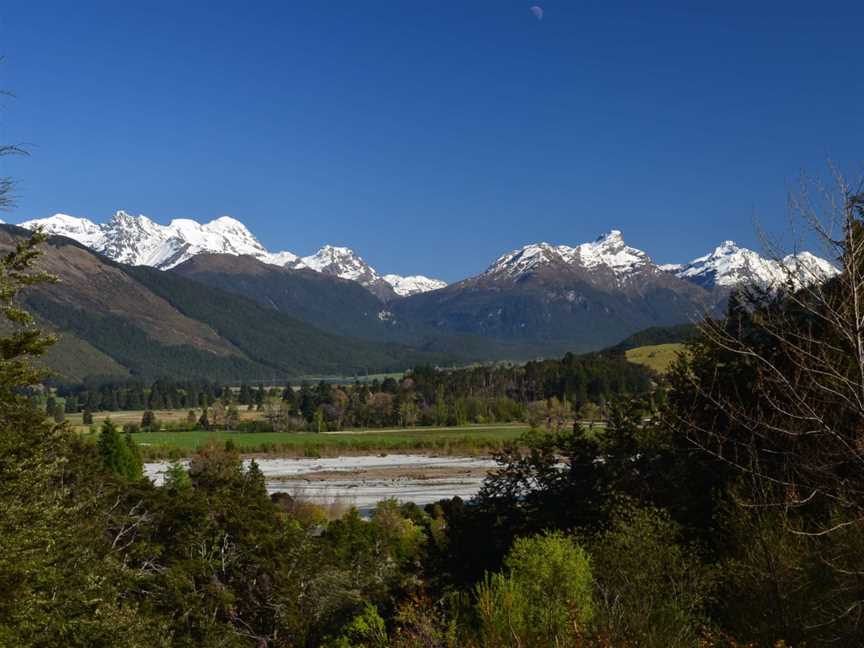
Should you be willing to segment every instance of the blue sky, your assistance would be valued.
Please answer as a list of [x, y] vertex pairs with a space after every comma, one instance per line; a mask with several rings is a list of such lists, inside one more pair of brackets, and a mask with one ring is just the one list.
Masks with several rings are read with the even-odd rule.
[[659, 261], [681, 261], [704, 253], [725, 238], [757, 246], [754, 218], [778, 233], [786, 227], [785, 193], [802, 170], [821, 173], [830, 157], [852, 176], [864, 169], [864, 47], [860, 38], [863, 2], [617, 2], [548, 0], [542, 22], [528, 10], [533, 3], [507, 0], [399, 1], [84, 3], [7, 0], [0, 9], [0, 87], [15, 92], [0, 114], [0, 142], [28, 143], [32, 157], [0, 160], [0, 173], [19, 178], [18, 209], [1, 217], [12, 222], [61, 211], [102, 221], [121, 208], [165, 222], [176, 216], [207, 220], [227, 213], [243, 221], [270, 248], [308, 254], [324, 243], [350, 245], [382, 272], [421, 273], [453, 280], [477, 272], [501, 253], [532, 241], [578, 244], [614, 227]]

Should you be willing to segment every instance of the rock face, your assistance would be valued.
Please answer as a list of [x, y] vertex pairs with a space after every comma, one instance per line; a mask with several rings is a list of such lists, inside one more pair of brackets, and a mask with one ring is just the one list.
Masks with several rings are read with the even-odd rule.
[[619, 230], [612, 230], [593, 241], [572, 246], [543, 243], [530, 244], [501, 256], [481, 274], [433, 292], [410, 296], [392, 305], [395, 319], [418, 323], [452, 333], [478, 335], [512, 342], [518, 341], [558, 350], [588, 350], [610, 345], [641, 329], [689, 322], [710, 314], [719, 314], [732, 288], [750, 283], [771, 287], [791, 276], [797, 284], [823, 280], [838, 272], [829, 262], [805, 252], [773, 262], [727, 241], [710, 254], [683, 265], [659, 265], [645, 252], [627, 244]]
[[414, 321], [452, 333], [477, 335], [512, 342], [529, 343], [557, 350], [590, 350], [613, 344], [631, 333], [648, 327], [689, 321], [715, 309], [717, 304], [713, 293], [664, 271], [644, 252], [628, 245], [619, 230], [613, 230], [593, 241], [573, 246], [538, 243], [525, 246], [500, 257], [480, 275], [432, 292], [408, 297], [393, 304], [392, 309], [397, 319]]
[[382, 276], [349, 248], [326, 245], [313, 255], [301, 259], [290, 251], [269, 252], [242, 222], [226, 216], [202, 224], [190, 219], [174, 219], [167, 225], [161, 225], [142, 215], [134, 216], [119, 210], [105, 224], [98, 224], [88, 219], [58, 213], [48, 218], [25, 221], [19, 226], [30, 229], [41, 226], [47, 233], [66, 236], [116, 261], [132, 265], [146, 265], [165, 270], [172, 268], [199, 254], [227, 254], [236, 256], [247, 255], [269, 264], [295, 269], [308, 268], [327, 274], [356, 281], [383, 300], [439, 288], [447, 284], [441, 281], [421, 276], [404, 277], [397, 275]]
[[302, 266], [322, 273], [357, 282], [384, 301], [395, 298], [397, 294], [391, 285], [350, 248], [326, 245], [314, 254], [301, 259]]

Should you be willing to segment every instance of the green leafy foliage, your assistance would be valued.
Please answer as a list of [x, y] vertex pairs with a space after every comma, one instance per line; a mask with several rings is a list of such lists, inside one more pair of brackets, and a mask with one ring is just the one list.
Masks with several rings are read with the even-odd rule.
[[683, 543], [679, 527], [662, 510], [624, 505], [615, 510], [608, 528], [594, 536], [589, 545], [597, 586], [597, 622], [602, 635], [618, 643], [632, 642], [645, 647], [690, 647], [698, 644], [702, 628], [707, 622], [707, 610], [714, 583], [711, 571], [693, 548]]
[[488, 575], [476, 588], [476, 609], [480, 622], [480, 634], [484, 645], [527, 645], [542, 646], [569, 645], [590, 625], [594, 612], [592, 574], [590, 560], [586, 552], [571, 539], [557, 532], [526, 538], [519, 538], [513, 544], [505, 561], [505, 572]]

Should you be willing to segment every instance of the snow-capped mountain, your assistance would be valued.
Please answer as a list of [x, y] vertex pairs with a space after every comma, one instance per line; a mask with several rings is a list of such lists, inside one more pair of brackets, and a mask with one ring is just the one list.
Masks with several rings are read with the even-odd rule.
[[408, 296], [440, 289], [447, 286], [446, 282], [439, 280], [426, 277], [421, 275], [403, 276], [392, 274], [383, 275], [383, 280], [390, 284], [397, 295], [404, 296]]
[[661, 266], [663, 270], [708, 289], [716, 287], [731, 288], [747, 285], [756, 285], [764, 288], [779, 287], [792, 279], [796, 286], [825, 280], [838, 273], [837, 268], [831, 263], [808, 252], [787, 255], [780, 260], [768, 259], [752, 250], [738, 246], [735, 242], [727, 240], [710, 253], [683, 264], [669, 264]]
[[518, 280], [544, 269], [553, 269], [557, 268], [569, 270], [598, 271], [611, 275], [615, 282], [625, 282], [629, 276], [638, 271], [655, 267], [649, 256], [644, 252], [626, 244], [620, 230], [612, 230], [593, 241], [572, 247], [565, 245], [555, 246], [545, 242], [527, 245], [502, 256], [493, 263], [481, 276], [488, 278], [507, 278]]
[[251, 256], [265, 263], [295, 269], [306, 268], [358, 282], [383, 299], [436, 289], [447, 284], [421, 276], [405, 277], [394, 275], [382, 276], [349, 248], [325, 246], [313, 255], [303, 258], [289, 251], [270, 253], [241, 222], [226, 216], [202, 224], [190, 219], [174, 219], [167, 225], [161, 225], [142, 215], [133, 216], [124, 211], [119, 211], [105, 224], [98, 224], [88, 219], [62, 214], [24, 222], [19, 225], [29, 229], [41, 226], [47, 233], [66, 236], [118, 262], [133, 265], [146, 265], [165, 270], [172, 268], [199, 254], [208, 253]]
[[327, 274], [338, 276], [342, 278], [362, 282], [368, 282], [380, 279], [379, 274], [350, 248], [329, 245], [325, 245], [314, 254], [302, 258], [302, 263], [309, 268]]
[[104, 234], [102, 227], [85, 218], [81, 218], [59, 213], [51, 217], [22, 222], [18, 226], [32, 230], [39, 225], [48, 234], [55, 234], [69, 237], [88, 247], [96, 249], [104, 239]]
[[381, 275], [350, 248], [327, 245], [314, 254], [300, 259], [299, 264], [313, 270], [345, 279], [356, 281], [384, 300], [392, 299], [394, 295], [405, 296], [438, 289], [447, 286], [445, 282], [420, 275], [403, 277], [395, 274]]
[[22, 222], [21, 226], [30, 229], [40, 226], [48, 233], [67, 236], [119, 262], [132, 265], [147, 265], [163, 269], [169, 269], [200, 253], [221, 253], [237, 255], [250, 255], [269, 263], [275, 258], [293, 261], [298, 257], [290, 253], [270, 254], [241, 222], [226, 216], [203, 224], [187, 219], [174, 219], [167, 225], [161, 225], [142, 215], [133, 216], [123, 211], [117, 211], [107, 223], [97, 224], [88, 219], [59, 214], [46, 218]]
[[603, 282], [623, 288], [634, 285], [633, 277], [664, 272], [709, 290], [753, 284], [768, 288], [782, 285], [791, 277], [797, 286], [827, 279], [839, 272], [833, 264], [808, 252], [787, 255], [781, 261], [764, 258], [756, 252], [739, 246], [732, 241], [725, 241], [712, 252], [684, 264], [656, 265], [646, 253], [626, 244], [620, 230], [612, 230], [594, 241], [573, 247], [546, 243], [530, 244], [502, 256], [483, 273], [479, 278], [521, 280], [538, 273], [550, 273], [556, 271], [577, 272], [591, 283]]
[[627, 244], [619, 230], [612, 230], [593, 241], [574, 245], [530, 244], [503, 255], [480, 274], [436, 291], [396, 301], [391, 308], [396, 321], [418, 323], [440, 332], [500, 339], [515, 346], [540, 344], [560, 351], [602, 348], [626, 337], [629, 331], [690, 321], [714, 310], [716, 300], [710, 292], [661, 270], [646, 253]]

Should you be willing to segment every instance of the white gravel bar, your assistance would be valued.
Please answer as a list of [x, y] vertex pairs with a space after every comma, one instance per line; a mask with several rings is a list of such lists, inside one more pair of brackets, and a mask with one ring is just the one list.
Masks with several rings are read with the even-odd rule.
[[[421, 506], [442, 499], [458, 496], [467, 500], [475, 496], [480, 489], [484, 474], [496, 466], [495, 462], [486, 458], [391, 454], [383, 456], [348, 456], [324, 458], [257, 458], [256, 461], [265, 477], [268, 493], [286, 492], [312, 502], [329, 505], [335, 503], [356, 507], [366, 513], [383, 499], [394, 498], [402, 502], [413, 502]], [[145, 473], [156, 485], [160, 485], [169, 462], [145, 463]], [[426, 470], [443, 471], [448, 475], [423, 476]], [[374, 472], [384, 470], [389, 474], [385, 477], [375, 476]], [[338, 476], [340, 472], [350, 473], [343, 480]], [[243, 460], [247, 466], [251, 460]]]

